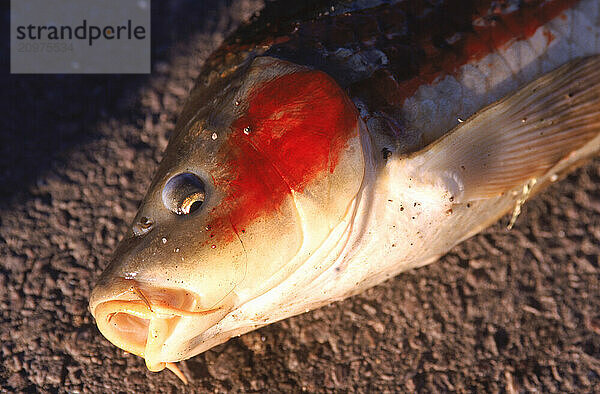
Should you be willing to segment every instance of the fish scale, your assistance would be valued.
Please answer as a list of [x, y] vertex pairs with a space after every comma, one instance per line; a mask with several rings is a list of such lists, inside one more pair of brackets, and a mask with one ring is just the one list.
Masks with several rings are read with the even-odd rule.
[[[479, 60], [461, 67], [456, 73], [430, 85], [421, 86], [413, 97], [408, 98], [403, 107], [403, 113], [409, 127], [427, 132], [427, 141], [434, 140], [456, 125], [458, 118], [465, 119], [481, 108], [495, 101], [520, 85], [530, 82], [543, 73], [547, 72], [568, 61], [578, 57], [600, 53], [600, 14], [598, 3], [592, 0], [581, 1], [580, 3], [538, 28], [532, 36], [523, 40], [516, 40]], [[455, 96], [458, 100], [444, 100], [457, 84], [463, 89], [462, 94]], [[588, 29], [587, 34], [574, 34], [574, 26], [584, 26]], [[520, 65], [516, 59], [521, 59]]]

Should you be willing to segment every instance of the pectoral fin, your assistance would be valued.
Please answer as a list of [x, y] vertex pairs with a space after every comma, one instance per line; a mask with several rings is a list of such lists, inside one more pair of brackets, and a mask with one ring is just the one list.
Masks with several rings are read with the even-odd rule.
[[[443, 182], [445, 187], [455, 196], [457, 202], [495, 197], [522, 187], [533, 179], [544, 176], [562, 161], [572, 159], [571, 155], [589, 143], [600, 145], [600, 60], [600, 55], [575, 60], [543, 76], [514, 93], [487, 107], [456, 127], [444, 137], [421, 151], [415, 153], [406, 159], [411, 174], [417, 178], [436, 183]], [[586, 146], [585, 151], [589, 154], [590, 150]], [[600, 146], [593, 149], [596, 153]]]

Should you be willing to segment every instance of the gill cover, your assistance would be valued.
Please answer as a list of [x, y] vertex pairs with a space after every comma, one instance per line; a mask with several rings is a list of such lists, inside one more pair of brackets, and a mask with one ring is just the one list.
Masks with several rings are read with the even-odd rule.
[[[205, 85], [199, 81], [186, 104], [158, 170], [130, 230], [116, 250], [113, 260], [101, 277], [91, 297], [90, 306], [102, 333], [117, 346], [146, 358], [149, 369], [158, 370], [229, 339], [235, 333], [219, 332], [219, 322], [225, 315], [232, 315], [239, 306], [278, 285], [323, 244], [334, 227], [351, 211], [364, 175], [365, 165], [356, 108], [334, 80], [324, 73], [268, 57], [260, 57], [230, 75]], [[248, 322], [247, 332], [259, 324], [255, 322]]]

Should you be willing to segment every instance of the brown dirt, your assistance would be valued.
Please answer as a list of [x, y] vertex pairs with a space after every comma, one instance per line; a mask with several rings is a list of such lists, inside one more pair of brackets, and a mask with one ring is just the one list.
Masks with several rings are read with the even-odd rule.
[[526, 204], [514, 230], [506, 231], [507, 219], [454, 249], [436, 264], [406, 273], [349, 300], [275, 324], [232, 340], [182, 364], [192, 383], [185, 388], [173, 374], [147, 372], [142, 359], [122, 352], [101, 337], [86, 306], [90, 290], [131, 219], [159, 160], [181, 104], [203, 60], [228, 31], [256, 7], [256, 3], [178, 0], [153, 4], [153, 72], [151, 76], [7, 76], [6, 56], [2, 56], [4, 72], [0, 80], [2, 109], [0, 145], [0, 382], [2, 391], [165, 392], [194, 391], [367, 391], [371, 390], [489, 392], [593, 392], [600, 386], [600, 158]]

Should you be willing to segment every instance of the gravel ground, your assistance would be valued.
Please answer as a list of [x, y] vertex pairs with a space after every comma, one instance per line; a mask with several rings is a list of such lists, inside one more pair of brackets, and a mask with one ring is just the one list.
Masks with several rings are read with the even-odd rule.
[[[506, 231], [508, 218], [453, 250], [436, 264], [404, 274], [351, 299], [267, 327], [232, 340], [181, 364], [192, 382], [186, 388], [171, 372], [153, 373], [146, 370], [143, 360], [117, 349], [102, 337], [86, 307], [91, 288], [132, 218], [162, 154], [181, 105], [203, 61], [228, 32], [257, 9], [259, 1], [177, 0], [153, 4], [153, 71], [151, 76], [8, 76], [7, 43], [1, 44], [0, 100], [3, 110], [0, 133], [0, 380], [2, 391], [134, 392], [227, 391], [371, 391], [548, 392], [594, 392], [600, 385], [600, 158], [526, 204], [514, 230]], [[1, 12], [6, 26], [9, 12], [4, 5]]]

